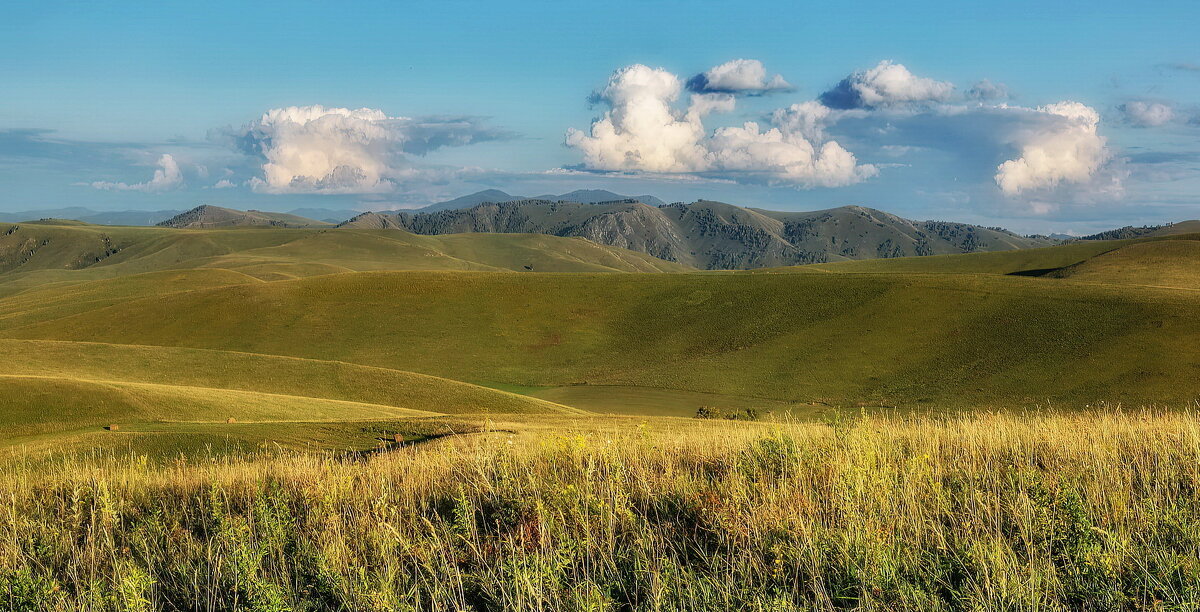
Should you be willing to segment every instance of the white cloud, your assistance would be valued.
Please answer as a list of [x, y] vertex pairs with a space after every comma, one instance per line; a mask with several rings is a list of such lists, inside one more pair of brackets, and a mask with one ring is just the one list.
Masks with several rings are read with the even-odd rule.
[[1173, 108], [1166, 104], [1158, 102], [1140, 101], [1131, 101], [1118, 106], [1125, 122], [1136, 127], [1155, 127], [1164, 125], [1174, 120], [1176, 116]]
[[816, 146], [797, 132], [784, 132], [776, 126], [762, 131], [756, 122], [747, 122], [741, 127], [726, 127], [717, 129], [712, 138], [710, 146], [713, 166], [723, 171], [742, 172], [749, 174], [763, 174], [771, 183], [788, 183], [803, 187], [835, 187], [853, 184], [875, 175], [878, 171], [872, 166], [858, 164], [855, 156], [832, 140]]
[[786, 132], [799, 134], [810, 141], [819, 141], [825, 138], [824, 129], [831, 118], [832, 110], [817, 101], [807, 101], [799, 104], [793, 104], [786, 108], [774, 110], [772, 117], [772, 122]]
[[714, 67], [689, 79], [687, 85], [689, 90], [700, 93], [724, 93], [750, 95], [758, 95], [778, 91], [787, 91], [792, 89], [791, 85], [784, 80], [782, 76], [777, 74], [768, 79], [765, 67], [759, 60], [747, 59], [736, 59]]
[[139, 191], [147, 193], [157, 193], [176, 189], [183, 185], [183, 178], [178, 164], [172, 155], [164, 154], [156, 161], [159, 168], [155, 170], [151, 179], [147, 182], [130, 184], [121, 182], [96, 181], [90, 184], [93, 188], [103, 190], [130, 191]]
[[1036, 111], [1054, 118], [1052, 122], [1038, 122], [1034, 128], [1024, 130], [1017, 138], [1021, 157], [999, 164], [994, 179], [1004, 194], [1013, 196], [1032, 191], [1052, 189], [1064, 183], [1084, 184], [1094, 178], [1111, 156], [1106, 146], [1106, 139], [1098, 133], [1099, 114], [1093, 109], [1078, 102], [1067, 101], [1040, 107]]
[[855, 156], [835, 142], [823, 142], [820, 125], [830, 110], [814, 102], [778, 110], [765, 130], [755, 122], [747, 122], [740, 127], [723, 127], [710, 135], [703, 124], [705, 115], [733, 110], [735, 102], [731, 95], [694, 94], [686, 111], [675, 107], [683, 88], [679, 78], [665, 70], [635, 64], [615, 72], [597, 98], [610, 108], [585, 132], [570, 128], [565, 142], [583, 153], [585, 169], [608, 171], [631, 171], [666, 174], [696, 173], [746, 181], [789, 184], [800, 187], [839, 186], [859, 182], [877, 173], [873, 166], [858, 164]]
[[237, 185], [228, 179], [221, 179], [211, 187], [214, 189], [222, 189], [233, 188]]
[[312, 105], [269, 110], [257, 121], [246, 126], [238, 136], [244, 148], [263, 158], [262, 176], [250, 180], [254, 191], [270, 193], [298, 193], [357, 194], [391, 192], [401, 182], [421, 176], [421, 171], [408, 160], [406, 153], [421, 155], [441, 147], [462, 145], [505, 137], [505, 133], [483, 127], [477, 119], [468, 117], [437, 117], [422, 119], [389, 116], [381, 110], [365, 108], [356, 109], [334, 108]]
[[925, 102], [945, 102], [953, 96], [954, 86], [950, 83], [914, 75], [904, 65], [885, 60], [870, 70], [855, 72], [821, 95], [820, 99], [823, 104], [835, 109], [874, 108]]
[[989, 101], [1010, 98], [1010, 93], [1008, 87], [1002, 83], [995, 83], [987, 79], [983, 79], [975, 84], [968, 90], [966, 94], [969, 99], [981, 101]]

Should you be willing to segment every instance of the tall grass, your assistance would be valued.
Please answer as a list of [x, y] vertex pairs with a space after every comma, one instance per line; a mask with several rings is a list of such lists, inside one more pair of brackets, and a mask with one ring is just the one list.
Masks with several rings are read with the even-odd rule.
[[1191, 413], [1094, 414], [1022, 417], [986, 414], [939, 420], [870, 418], [829, 425], [709, 424], [663, 434], [658, 420], [635, 429], [536, 436], [500, 432], [406, 448], [358, 462], [311, 455], [183, 462], [162, 466], [140, 459], [62, 460], [52, 465], [17, 462], [0, 472], [0, 606], [18, 610], [797, 610], [1197, 609], [1200, 602], [1200, 418]]

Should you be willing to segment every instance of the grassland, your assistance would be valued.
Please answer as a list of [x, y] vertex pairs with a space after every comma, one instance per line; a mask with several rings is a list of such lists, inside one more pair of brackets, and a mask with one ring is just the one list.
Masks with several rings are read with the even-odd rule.
[[993, 275], [826, 274], [530, 275], [435, 272], [364, 272], [267, 283], [248, 283], [144, 297], [64, 316], [26, 312], [10, 326], [0, 318], [0, 337], [192, 348], [299, 357], [420, 373], [479, 384], [637, 386], [831, 405], [885, 405], [936, 404], [948, 407], [1027, 405], [1049, 401], [1081, 405], [1102, 401], [1182, 403], [1194, 398], [1197, 390], [1179, 381], [1194, 380], [1200, 361], [1191, 339], [1200, 333], [1200, 294], [1193, 291]]
[[749, 273], [699, 273], [627, 251], [547, 236], [491, 235], [416, 236], [397, 231], [254, 228], [191, 230], [24, 224], [2, 232], [10, 270], [0, 276], [0, 380], [13, 418], [0, 438], [19, 445], [54, 432], [76, 437], [101, 425], [198, 422], [219, 436], [221, 421], [332, 422], [427, 414], [554, 413], [579, 409], [606, 413], [687, 416], [704, 407], [796, 418], [818, 418], [858, 409], [933, 412], [1042, 406], [1077, 408], [1098, 403], [1181, 405], [1200, 397], [1200, 366], [1196, 235], [1125, 241], [1075, 243], [1049, 249], [817, 265]]
[[542, 235], [413, 235], [395, 230], [122, 228], [52, 223], [0, 227], [0, 608], [19, 610], [774, 610], [1195, 609], [1200, 603], [1200, 419], [1196, 412], [1200, 389], [1200, 236], [1186, 234], [1011, 252], [841, 263], [747, 272], [702, 272], [619, 249]]
[[1185, 411], [1172, 413], [1087, 413], [1011, 416], [980, 414], [939, 420], [878, 418], [809, 425], [719, 424], [690, 420], [513, 418], [473, 436], [444, 438], [353, 461], [315, 455], [273, 454], [161, 465], [119, 456], [8, 465], [0, 471], [0, 598], [12, 610], [810, 610], [1191, 610], [1200, 605], [1200, 419]]

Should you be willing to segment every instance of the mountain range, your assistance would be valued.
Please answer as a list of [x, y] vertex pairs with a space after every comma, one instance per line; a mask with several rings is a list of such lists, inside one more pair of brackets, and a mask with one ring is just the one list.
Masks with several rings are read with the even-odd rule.
[[[1012, 250], [1048, 246], [1074, 239], [1066, 236], [1021, 236], [1006, 230], [954, 222], [909, 220], [875, 209], [855, 205], [810, 212], [770, 211], [705, 200], [668, 204], [651, 195], [627, 196], [608, 191], [583, 189], [561, 194], [524, 198], [492, 188], [415, 210], [359, 213], [348, 210], [306, 208], [284, 213], [238, 210], [205, 204], [188, 211], [128, 211], [100, 212], [76, 208], [0, 214], [0, 222], [41, 218], [67, 218], [100, 225], [152, 225], [177, 228], [260, 227], [333, 227], [400, 230], [425, 235], [476, 233], [538, 234], [584, 238], [600, 245], [619, 247], [701, 269], [745, 269], [854, 260]], [[1076, 239], [1099, 240], [1157, 236], [1200, 229], [1200, 222], [1184, 222], [1162, 226], [1126, 227]]]
[[811, 212], [782, 212], [747, 208], [711, 201], [653, 206], [631, 199], [590, 204], [539, 199], [484, 203], [468, 208], [429, 212], [363, 213], [338, 226], [363, 229], [396, 229], [427, 235], [455, 233], [532, 233], [580, 237], [602, 244], [621, 247], [703, 269], [744, 269], [850, 260], [1022, 249], [1058, 244], [1057, 239], [1024, 237], [1002, 229], [939, 221], [912, 221], [870, 208], [850, 206]]

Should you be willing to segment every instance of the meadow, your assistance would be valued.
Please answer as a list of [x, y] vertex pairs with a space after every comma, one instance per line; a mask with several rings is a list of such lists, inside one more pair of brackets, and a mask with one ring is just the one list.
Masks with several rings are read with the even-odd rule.
[[475, 433], [390, 448], [370, 456], [260, 452], [163, 463], [142, 456], [104, 453], [11, 463], [0, 471], [0, 596], [12, 610], [917, 610], [1193, 610], [1200, 602], [1200, 420], [1193, 406], [1165, 413], [1114, 409], [1071, 414], [976, 414], [937, 418], [870, 417], [806, 424], [714, 423], [689, 419], [609, 417], [491, 420]]

